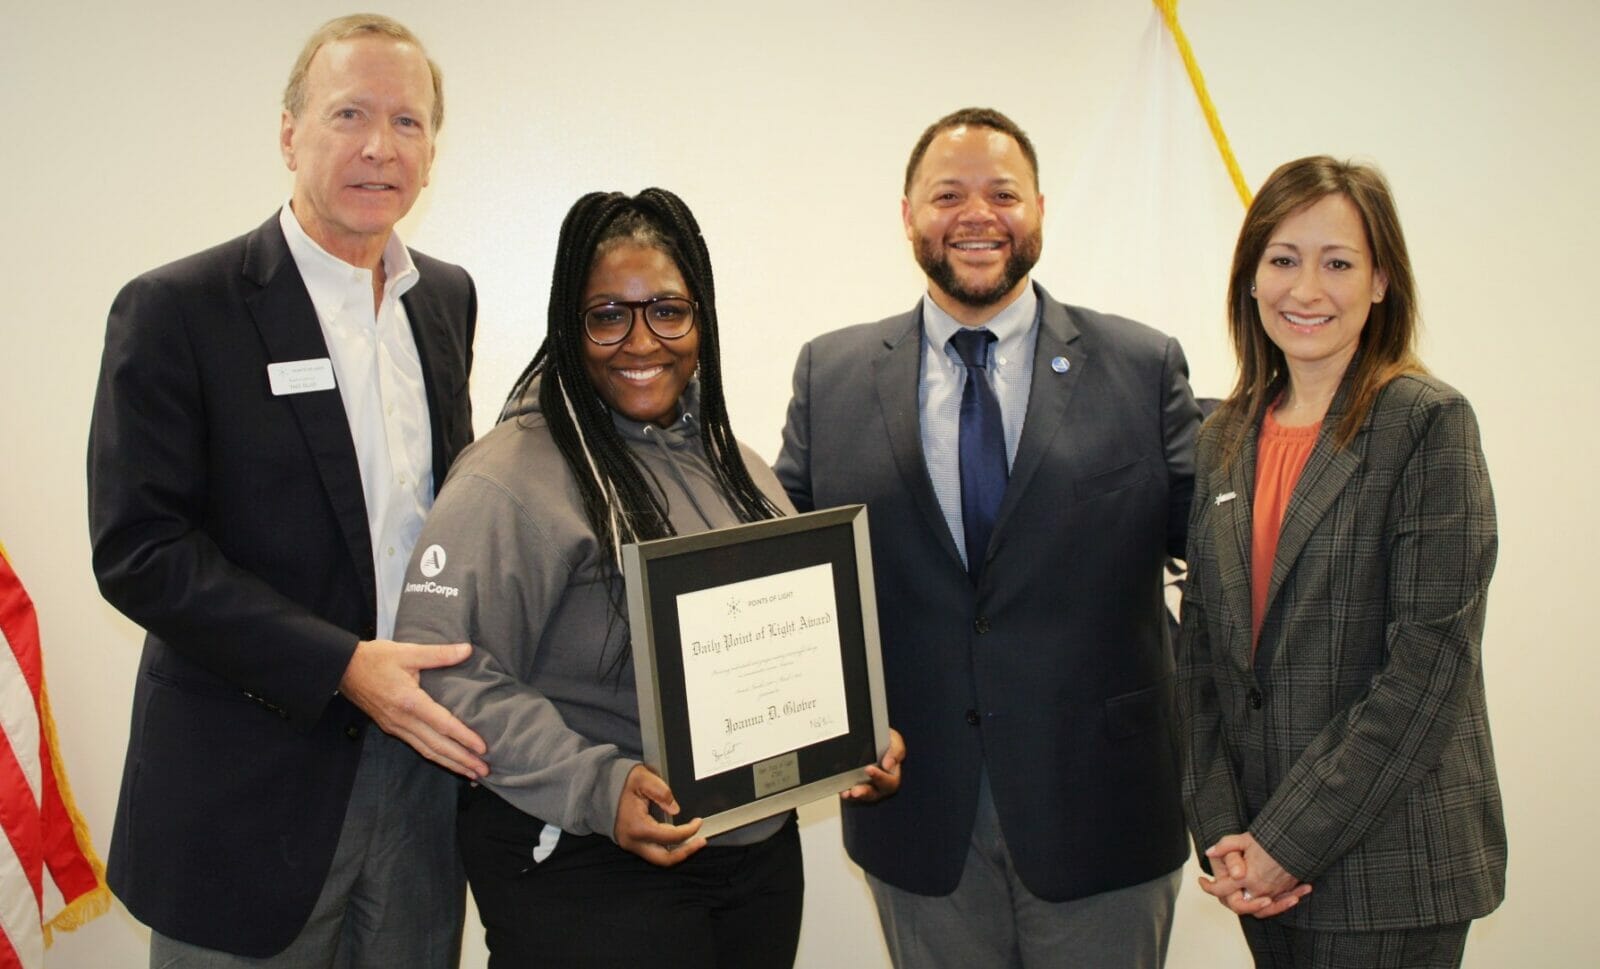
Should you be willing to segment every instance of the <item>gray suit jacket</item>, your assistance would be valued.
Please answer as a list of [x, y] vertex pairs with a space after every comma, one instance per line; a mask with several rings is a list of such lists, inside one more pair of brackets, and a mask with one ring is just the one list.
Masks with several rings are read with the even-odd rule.
[[[1170, 706], [1173, 668], [1162, 597], [1163, 563], [1182, 550], [1192, 483], [1192, 449], [1199, 418], [1177, 342], [1137, 323], [1058, 303], [1040, 288], [1040, 326], [1025, 424], [979, 585], [969, 579], [930, 482], [919, 437], [920, 310], [821, 336], [801, 350], [777, 474], [803, 511], [862, 501], [868, 505], [889, 714], [909, 745], [903, 785], [896, 796], [874, 806], [845, 806], [845, 840], [852, 858], [875, 876], [908, 891], [947, 895], [959, 881], [976, 810], [980, 777], [986, 770], [1017, 874], [1034, 894], [1057, 902], [1143, 882], [1179, 867], [1185, 853]], [[1070, 361], [1065, 374], [1051, 367], [1056, 356]]]
[[1184, 731], [1184, 799], [1193, 836], [1202, 850], [1226, 834], [1249, 830], [1278, 863], [1316, 890], [1281, 919], [1305, 928], [1368, 931], [1450, 924], [1485, 915], [1503, 899], [1506, 841], [1486, 713], [1480, 654], [1486, 595], [1498, 548], [1493, 502], [1473, 412], [1458, 392], [1429, 376], [1398, 377], [1380, 393], [1360, 433], [1347, 450], [1335, 449], [1331, 436], [1347, 405], [1348, 386], [1337, 395], [1284, 515], [1255, 662], [1251, 658], [1250, 558], [1256, 445], [1254, 429], [1231, 467], [1219, 467], [1219, 452], [1230, 426], [1226, 411], [1201, 432], [1179, 655], [1179, 702]]

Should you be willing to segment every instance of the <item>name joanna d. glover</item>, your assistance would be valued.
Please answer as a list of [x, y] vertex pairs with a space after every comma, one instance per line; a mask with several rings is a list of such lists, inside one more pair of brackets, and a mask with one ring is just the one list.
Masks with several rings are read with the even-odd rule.
[[765, 711], [737, 719], [729, 717], [724, 717], [724, 733], [728, 735], [777, 720], [782, 717], [815, 711], [819, 701], [815, 698], [785, 700], [781, 705], [769, 705]]

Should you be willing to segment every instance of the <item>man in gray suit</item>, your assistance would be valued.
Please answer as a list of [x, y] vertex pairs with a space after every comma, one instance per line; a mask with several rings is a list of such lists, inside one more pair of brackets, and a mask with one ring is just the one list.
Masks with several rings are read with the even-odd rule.
[[859, 501], [868, 504], [889, 707], [912, 755], [899, 796], [875, 805], [845, 805], [844, 838], [851, 857], [866, 870], [896, 966], [1159, 966], [1164, 958], [1185, 847], [1171, 719], [1172, 659], [1161, 594], [1164, 559], [1183, 553], [1198, 415], [1177, 341], [1131, 321], [1059, 303], [1028, 278], [1042, 247], [1037, 157], [1024, 131], [998, 111], [966, 108], [930, 125], [911, 153], [902, 208], [906, 234], [927, 277], [927, 293], [909, 313], [820, 336], [801, 350], [777, 474], [802, 511]]

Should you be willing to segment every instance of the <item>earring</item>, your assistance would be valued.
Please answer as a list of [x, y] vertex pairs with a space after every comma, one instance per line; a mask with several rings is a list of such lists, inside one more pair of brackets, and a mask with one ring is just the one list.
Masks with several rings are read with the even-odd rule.
[[1249, 291], [1251, 296], [1254, 297], [1257, 292], [1257, 287], [1255, 282], [1253, 281], [1250, 286], [1250, 290]]

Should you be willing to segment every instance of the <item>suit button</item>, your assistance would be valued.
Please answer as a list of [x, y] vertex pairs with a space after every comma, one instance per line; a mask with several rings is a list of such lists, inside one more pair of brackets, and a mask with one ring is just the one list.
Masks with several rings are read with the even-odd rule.
[[974, 623], [974, 628], [975, 632], [981, 635], [987, 633], [991, 628], [990, 620], [984, 616], [979, 616]]
[[1257, 710], [1261, 709], [1263, 702], [1263, 698], [1261, 692], [1257, 689], [1252, 687], [1247, 694], [1247, 700], [1251, 708]]
[[359, 740], [363, 734], [360, 726], [356, 724], [352, 724], [346, 727], [345, 733], [348, 738], [352, 740]]
[[965, 713], [965, 718], [967, 723], [974, 726], [978, 725], [980, 721], [979, 713], [974, 709], [968, 709]]

